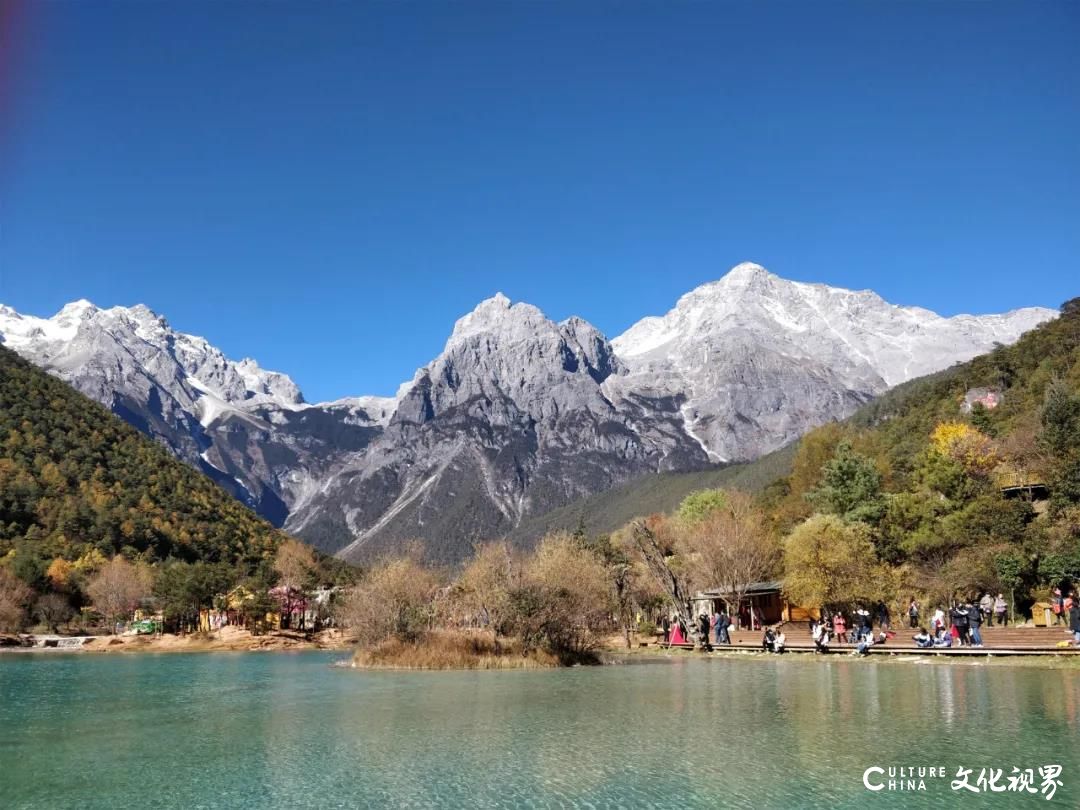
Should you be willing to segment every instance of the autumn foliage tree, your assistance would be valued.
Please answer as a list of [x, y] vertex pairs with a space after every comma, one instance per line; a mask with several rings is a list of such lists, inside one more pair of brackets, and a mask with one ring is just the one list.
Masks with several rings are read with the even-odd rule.
[[90, 580], [87, 586], [87, 592], [95, 609], [111, 623], [123, 619], [129, 618], [138, 605], [151, 594], [152, 582], [150, 571], [146, 566], [132, 564], [122, 557], [118, 556], [103, 566]]
[[815, 515], [799, 526], [786, 538], [783, 549], [784, 591], [789, 600], [798, 605], [811, 608], [847, 606], [856, 603], [869, 603], [882, 597], [883, 570], [878, 562], [868, 526], [858, 522], [846, 522], [834, 515]]
[[1001, 459], [993, 439], [981, 432], [973, 426], [960, 421], [947, 421], [936, 426], [930, 436], [930, 445], [932, 449], [961, 466], [967, 474], [977, 477], [986, 477], [1000, 464]]
[[407, 642], [417, 641], [429, 628], [434, 615], [434, 596], [439, 583], [434, 573], [423, 565], [415, 553], [405, 556], [383, 560], [372, 567], [346, 598], [342, 608], [341, 616], [346, 626], [361, 643], [374, 644], [393, 638]]
[[541, 646], [565, 659], [588, 654], [598, 646], [603, 631], [611, 627], [611, 615], [615, 607], [606, 568], [600, 557], [581, 545], [570, 534], [558, 533], [544, 538], [525, 563], [521, 587], [512, 594], [514, 629], [527, 648]]
[[731, 610], [737, 615], [750, 585], [775, 576], [780, 559], [780, 548], [767, 517], [751, 495], [737, 491], [725, 493], [725, 498], [702, 518], [680, 530], [678, 543], [682, 552], [699, 570], [699, 581], [709, 584], [702, 586], [720, 591]]
[[678, 550], [672, 522], [659, 515], [649, 519], [638, 519], [631, 524], [630, 531], [631, 542], [644, 567], [688, 630], [692, 639], [699, 641], [697, 625], [691, 612], [691, 600], [695, 591], [694, 569]]
[[33, 595], [33, 591], [17, 577], [12, 574], [4, 567], [0, 566], [0, 631], [7, 632], [17, 632], [22, 629], [25, 623], [28, 603]]
[[508, 544], [504, 541], [477, 546], [471, 559], [466, 565], [456, 583], [455, 594], [458, 605], [469, 617], [491, 630], [497, 649], [499, 635], [507, 633], [509, 621], [512, 617], [512, 593], [520, 586], [521, 578], [520, 566]]

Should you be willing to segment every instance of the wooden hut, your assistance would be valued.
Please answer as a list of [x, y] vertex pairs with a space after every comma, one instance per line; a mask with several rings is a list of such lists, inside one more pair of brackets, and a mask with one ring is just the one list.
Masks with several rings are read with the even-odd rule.
[[[816, 608], [805, 608], [789, 602], [783, 594], [782, 580], [753, 583], [746, 589], [744, 601], [739, 610], [740, 626], [754, 629], [782, 622], [797, 622], [820, 618], [820, 611]], [[712, 589], [699, 593], [695, 598], [695, 613], [725, 611], [728, 607], [724, 594], [719, 589]]]

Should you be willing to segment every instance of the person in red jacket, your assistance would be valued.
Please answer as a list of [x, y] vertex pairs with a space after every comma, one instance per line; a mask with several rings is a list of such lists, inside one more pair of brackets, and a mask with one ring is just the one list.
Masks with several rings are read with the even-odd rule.
[[834, 635], [838, 643], [847, 643], [847, 623], [842, 611], [838, 611], [833, 618], [834, 631]]

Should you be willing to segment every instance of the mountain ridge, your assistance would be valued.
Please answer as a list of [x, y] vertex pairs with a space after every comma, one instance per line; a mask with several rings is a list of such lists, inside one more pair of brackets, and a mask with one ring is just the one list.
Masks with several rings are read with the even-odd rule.
[[742, 263], [722, 278], [688, 292], [664, 315], [646, 317], [612, 340], [577, 315], [556, 323], [535, 306], [495, 294], [456, 321], [442, 352], [405, 382], [394, 397], [351, 397], [310, 404], [288, 375], [263, 369], [253, 360], [232, 361], [204, 339], [171, 330], [165, 319], [143, 306], [99, 309], [87, 301], [72, 302], [49, 320], [0, 309], [0, 336], [4, 343], [112, 409], [268, 518], [329, 552], [349, 549], [358, 556], [380, 553], [416, 536], [437, 547], [435, 557], [452, 561], [473, 541], [511, 533], [524, 519], [648, 473], [707, 469], [719, 462], [748, 460], [780, 448], [818, 424], [846, 416], [896, 382], [973, 357], [1058, 314], [1030, 307], [999, 315], [942, 317], [921, 308], [892, 306], [875, 294], [787, 281], [752, 263]]

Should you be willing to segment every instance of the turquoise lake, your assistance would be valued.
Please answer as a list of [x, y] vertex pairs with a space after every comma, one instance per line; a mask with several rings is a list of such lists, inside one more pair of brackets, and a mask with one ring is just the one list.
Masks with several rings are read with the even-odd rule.
[[[1080, 807], [1080, 671], [801, 657], [693, 660], [534, 672], [374, 673], [331, 667], [341, 653], [187, 655], [4, 655], [0, 660], [0, 808], [225, 808], [710, 807]], [[971, 768], [973, 787], [981, 768], [1035, 768], [1054, 763], [1063, 768], [1053, 802], [1037, 794], [956, 792], [949, 785], [959, 767]], [[925, 792], [867, 791], [862, 772], [874, 765], [945, 767], [947, 778], [925, 779]]]

